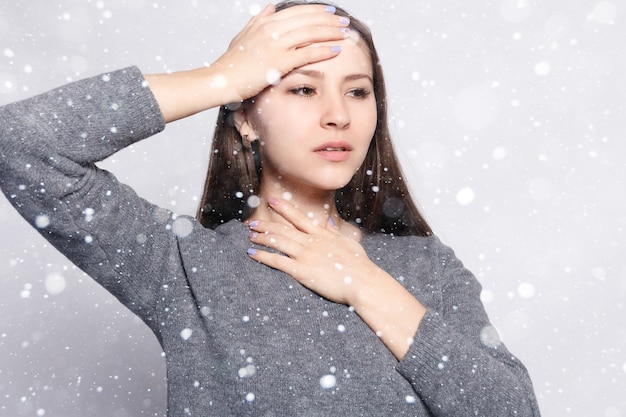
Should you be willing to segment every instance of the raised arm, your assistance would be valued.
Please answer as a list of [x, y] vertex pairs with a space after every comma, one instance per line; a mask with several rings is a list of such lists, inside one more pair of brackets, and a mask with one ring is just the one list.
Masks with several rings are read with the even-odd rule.
[[177, 265], [167, 259], [176, 252], [175, 216], [140, 198], [133, 190], [117, 181], [113, 175], [98, 168], [95, 163], [132, 144], [155, 134], [165, 128], [165, 123], [219, 105], [252, 97], [271, 83], [268, 74], [281, 76], [300, 64], [333, 57], [339, 52], [330, 47], [312, 46], [316, 41], [337, 39], [346, 36], [340, 29], [348, 23], [322, 5], [289, 9], [275, 13], [272, 5], [252, 19], [233, 41], [227, 51], [211, 66], [190, 71], [145, 77], [135, 66], [72, 83], [32, 98], [0, 107], [0, 188], [20, 214], [60, 251], [93, 277], [97, 279], [134, 311], [145, 318], [155, 306], [161, 286], [157, 278], [172, 272], [163, 270], [163, 265]]
[[[168, 246], [173, 247], [171, 234], [164, 233], [154, 220], [154, 207], [140, 198], [129, 188], [120, 183], [108, 172], [98, 169], [94, 163], [135, 142], [155, 134], [165, 127], [160, 111], [139, 70], [133, 67], [120, 70], [72, 83], [32, 98], [0, 108], [0, 187], [9, 201], [29, 223], [66, 256], [106, 287], [139, 315], [147, 318], [156, 301], [159, 285], [156, 280], [148, 278], [160, 265]], [[135, 264], [122, 259], [130, 253], [134, 254]], [[160, 218], [166, 222], [169, 216], [165, 215]]]

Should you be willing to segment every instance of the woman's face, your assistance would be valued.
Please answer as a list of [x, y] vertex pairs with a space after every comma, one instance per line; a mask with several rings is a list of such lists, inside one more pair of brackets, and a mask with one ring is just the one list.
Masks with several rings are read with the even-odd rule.
[[377, 124], [377, 109], [373, 86], [373, 73], [371, 60], [361, 40], [346, 39], [340, 43], [342, 50], [338, 57], [298, 68], [283, 78], [279, 84], [268, 88], [261, 93], [248, 113], [248, 127], [261, 142], [263, 173], [262, 183], [296, 191], [313, 190], [335, 190], [347, 184], [364, 160]]

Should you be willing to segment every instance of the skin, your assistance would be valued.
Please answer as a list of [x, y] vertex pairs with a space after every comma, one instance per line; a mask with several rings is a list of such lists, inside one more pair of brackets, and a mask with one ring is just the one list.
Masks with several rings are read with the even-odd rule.
[[310, 5], [294, 7], [275, 13], [274, 6], [270, 4], [248, 22], [246, 26], [233, 38], [226, 52], [210, 66], [175, 73], [146, 75], [146, 79], [158, 102], [166, 122], [171, 122], [212, 108], [247, 99], [256, 95], [268, 86], [267, 76], [268, 70], [277, 71], [282, 76], [303, 65], [328, 59], [337, 56], [339, 52], [332, 50], [332, 43], [322, 47], [310, 45], [314, 43], [343, 40], [347, 35], [340, 29], [347, 27], [349, 23], [325, 9], [322, 5]]
[[[331, 215], [340, 229], [349, 226], [342, 222], [334, 206], [334, 192], [348, 183], [365, 158], [369, 146], [376, 127], [377, 110], [372, 81], [373, 73], [370, 59], [361, 42], [356, 38], [336, 42], [342, 49], [341, 54], [334, 58], [298, 68], [284, 77], [278, 85], [267, 88], [258, 95], [252, 108], [237, 111], [235, 123], [242, 136], [261, 141], [261, 151], [263, 167], [260, 195], [266, 201], [273, 196], [289, 195], [292, 204], [307, 212], [312, 220], [325, 224]], [[345, 160], [338, 161], [328, 160], [315, 151], [329, 144], [342, 144], [350, 148]], [[253, 213], [253, 218], [280, 221], [280, 217], [264, 208]]]
[[[263, 175], [260, 196], [265, 203], [255, 211], [249, 223], [251, 243], [276, 249], [283, 254], [249, 249], [248, 254], [252, 259], [291, 275], [296, 281], [332, 301], [352, 306], [360, 317], [381, 339], [399, 361], [404, 357], [427, 310], [391, 276], [370, 261], [360, 243], [360, 233], [356, 227], [341, 220], [334, 205], [333, 192], [348, 182], [365, 157], [376, 124], [376, 105], [372, 90], [372, 64], [362, 45], [344, 31], [347, 23], [318, 5], [297, 6], [275, 13], [271, 4], [250, 21], [234, 39], [226, 52], [212, 66], [195, 70], [146, 77], [167, 122], [220, 105], [257, 96], [254, 107], [236, 112], [235, 124], [243, 136], [262, 141]], [[330, 140], [340, 140], [350, 145], [349, 157], [341, 161], [327, 161], [314, 150]], [[282, 78], [279, 84], [268, 87], [267, 74], [268, 69], [277, 70]], [[340, 54], [333, 46], [341, 46]]]

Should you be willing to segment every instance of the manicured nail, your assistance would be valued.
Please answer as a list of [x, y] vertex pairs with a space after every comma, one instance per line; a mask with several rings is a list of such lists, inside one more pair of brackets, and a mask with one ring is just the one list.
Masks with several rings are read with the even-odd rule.
[[350, 19], [342, 16], [339, 20], [342, 25], [348, 26], [350, 23]]
[[259, 222], [260, 221], [254, 220], [250, 222], [249, 221], [248, 227], [252, 228], [258, 226]]
[[329, 217], [329, 223], [330, 223], [332, 227], [336, 227], [336, 225], [333, 219], [331, 218], [333, 217]]
[[331, 51], [334, 53], [340, 53], [341, 51], [341, 46], [332, 46]]
[[248, 249], [247, 250], [247, 254], [252, 256], [256, 254], [256, 249], [250, 248]]
[[258, 237], [258, 233], [256, 232], [252, 232], [249, 234], [249, 238], [253, 239], [254, 238]]
[[342, 27], [341, 29], [340, 27], [340, 31], [346, 35], [350, 34], [351, 30], [349, 27]]
[[279, 200], [277, 198], [273, 197], [269, 197], [268, 199], [268, 203], [273, 206], [275, 206], [279, 204]]
[[333, 6], [329, 5], [325, 5], [324, 10], [329, 13], [334, 13], [336, 12], [336, 8]]

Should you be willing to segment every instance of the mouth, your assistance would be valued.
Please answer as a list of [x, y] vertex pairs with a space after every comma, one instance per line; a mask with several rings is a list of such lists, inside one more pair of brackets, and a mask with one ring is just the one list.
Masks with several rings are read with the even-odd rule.
[[328, 161], [335, 162], [339, 162], [344, 161], [348, 159], [352, 148], [348, 143], [341, 141], [332, 141], [321, 145], [314, 150], [315, 153], [324, 159]]
[[325, 147], [327, 148], [319, 149], [318, 148], [317, 152], [327, 152], [338, 151], [342, 152], [347, 151], [347, 148], [343, 147]]
[[342, 141], [330, 141], [313, 150], [316, 152], [347, 152], [352, 151], [352, 147], [349, 144]]

